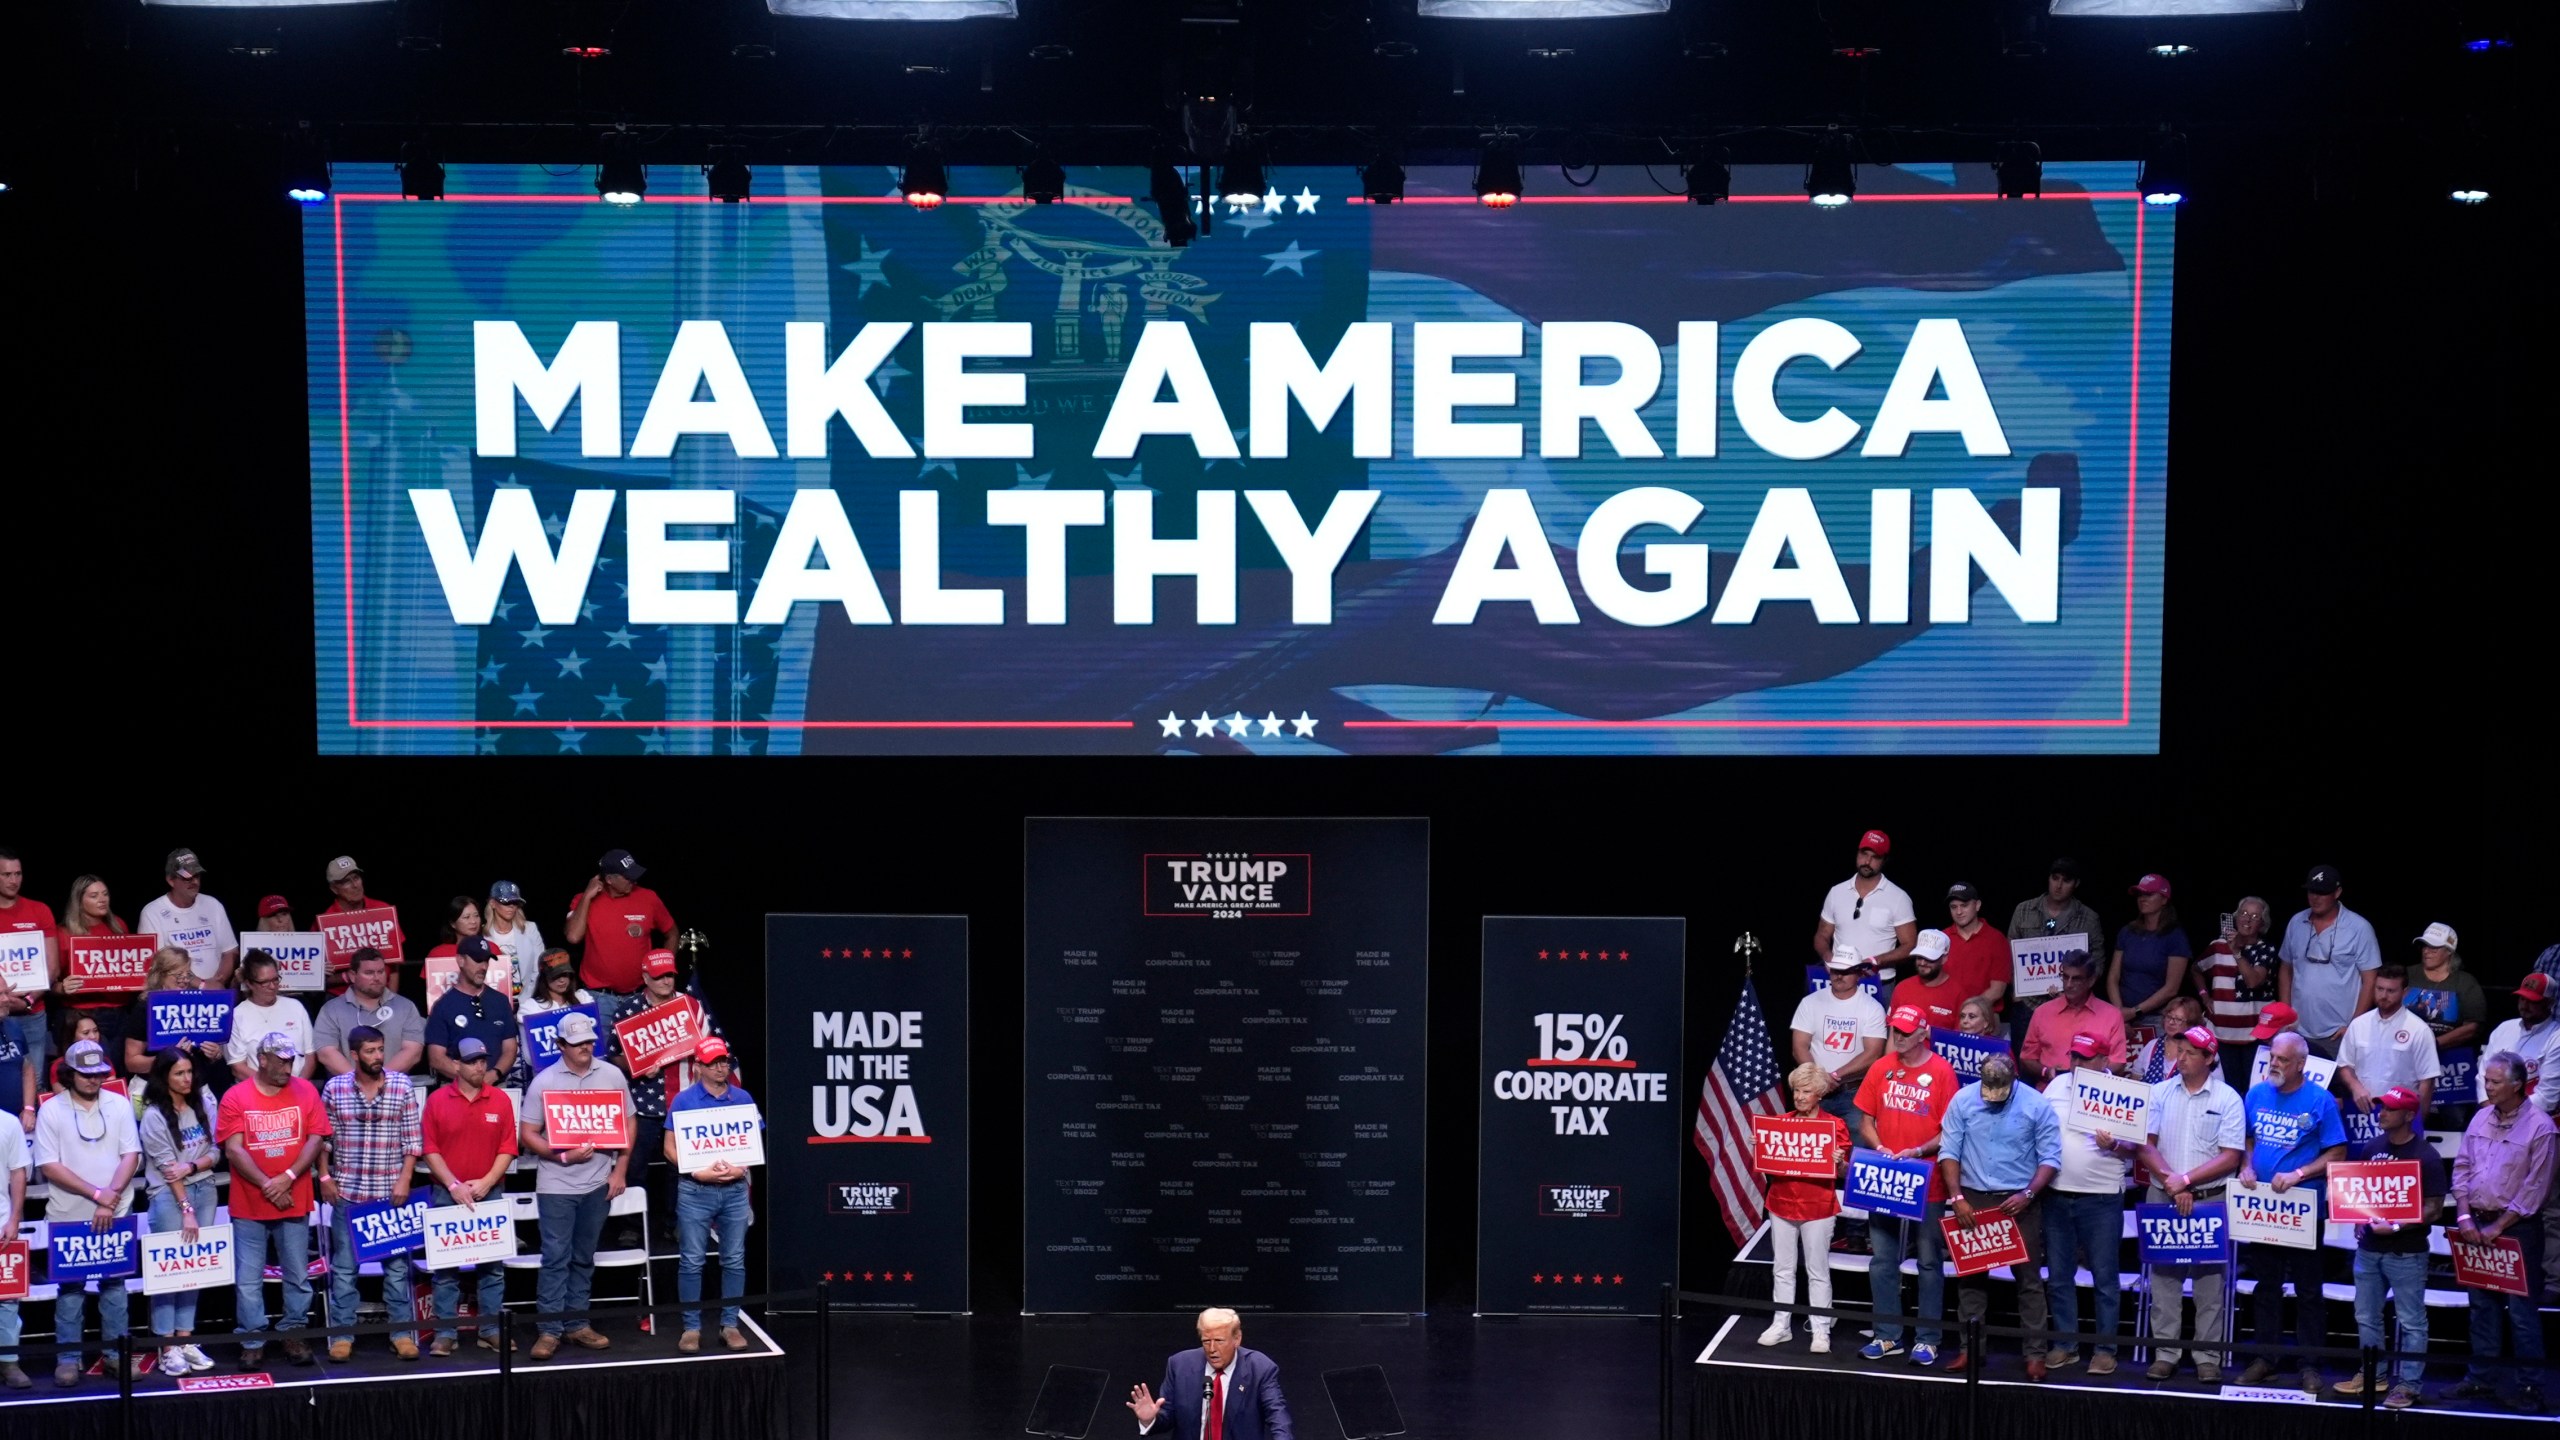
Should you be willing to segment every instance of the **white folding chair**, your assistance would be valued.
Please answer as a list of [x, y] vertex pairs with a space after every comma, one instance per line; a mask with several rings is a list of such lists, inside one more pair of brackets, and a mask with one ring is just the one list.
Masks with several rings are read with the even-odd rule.
[[607, 1222], [616, 1217], [637, 1216], [640, 1228], [640, 1245], [636, 1248], [599, 1250], [595, 1262], [597, 1269], [634, 1269], [638, 1272], [633, 1298], [644, 1307], [654, 1307], [654, 1273], [650, 1262], [651, 1242], [646, 1190], [634, 1182], [610, 1203]]

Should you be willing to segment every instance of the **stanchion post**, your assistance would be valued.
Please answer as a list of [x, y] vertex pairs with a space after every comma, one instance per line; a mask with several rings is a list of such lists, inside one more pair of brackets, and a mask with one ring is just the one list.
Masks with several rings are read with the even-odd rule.
[[1985, 1368], [1983, 1321], [1979, 1316], [1962, 1321], [1967, 1365], [1965, 1375], [1965, 1440], [1979, 1440], [1979, 1397], [1981, 1376]]
[[817, 1288], [818, 1332], [817, 1339], [816, 1432], [817, 1440], [832, 1440], [832, 1338], [833, 1318], [831, 1285], [822, 1278]]
[[512, 1440], [513, 1383], [513, 1352], [512, 1313], [502, 1307], [497, 1319], [496, 1342], [498, 1357], [498, 1440]]
[[1658, 1440], [1674, 1440], [1673, 1402], [1676, 1368], [1675, 1332], [1678, 1314], [1678, 1304], [1674, 1284], [1666, 1283], [1661, 1286], [1658, 1301]]
[[2359, 1360], [2363, 1382], [2360, 1398], [2361, 1410], [2360, 1433], [2369, 1439], [2373, 1435], [2377, 1412], [2377, 1378], [2379, 1354], [2376, 1347], [2364, 1346]]
[[[116, 1339], [115, 1352], [118, 1358], [119, 1428], [120, 1440], [133, 1440], [134, 1380], [134, 1355], [130, 1325], [127, 1332]], [[109, 1285], [122, 1284], [120, 1280], [110, 1279], [100, 1283]]]

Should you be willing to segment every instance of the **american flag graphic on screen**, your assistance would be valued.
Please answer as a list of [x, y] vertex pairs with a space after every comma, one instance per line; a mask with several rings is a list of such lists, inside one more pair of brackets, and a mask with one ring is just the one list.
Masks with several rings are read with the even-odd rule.
[[1736, 1246], [1742, 1245], [1765, 1218], [1762, 1190], [1753, 1168], [1752, 1115], [1782, 1115], [1787, 1108], [1769, 1032], [1754, 984], [1746, 977], [1737, 1008], [1704, 1083], [1692, 1140], [1710, 1168], [1711, 1187]]

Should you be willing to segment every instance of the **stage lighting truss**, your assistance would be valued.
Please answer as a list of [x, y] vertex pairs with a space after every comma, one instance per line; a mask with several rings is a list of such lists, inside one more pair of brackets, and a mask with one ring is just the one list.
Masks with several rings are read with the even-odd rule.
[[754, 174], [745, 160], [743, 148], [736, 146], [712, 147], [710, 160], [703, 168], [707, 191], [712, 200], [727, 203], [743, 203], [751, 197]]
[[2032, 142], [2006, 142], [1999, 147], [1993, 166], [1998, 192], [2003, 199], [2040, 198], [2042, 171], [2040, 147]]
[[1845, 132], [1834, 130], [1826, 133], [1817, 143], [1816, 151], [1805, 172], [1804, 189], [1814, 206], [1828, 209], [1845, 207], [1854, 200], [1857, 184], [1852, 137]]

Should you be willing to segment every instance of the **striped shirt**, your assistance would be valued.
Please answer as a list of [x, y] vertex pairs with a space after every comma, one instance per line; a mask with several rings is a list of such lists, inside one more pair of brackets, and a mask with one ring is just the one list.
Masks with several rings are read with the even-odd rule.
[[[2264, 1006], [2277, 998], [2276, 975], [2282, 957], [2274, 944], [2262, 939], [2250, 942], [2235, 956], [2229, 941], [2214, 940], [2200, 963], [2208, 979], [2207, 1001], [2216, 1038], [2225, 1045], [2254, 1043], [2254, 1030]], [[2246, 986], [2240, 963], [2241, 956], [2264, 969], [2265, 983], [2255, 987]]]
[[408, 1075], [387, 1071], [376, 1095], [366, 1098], [352, 1072], [331, 1077], [321, 1096], [331, 1127], [331, 1170], [345, 1202], [358, 1203], [390, 1199], [407, 1176], [412, 1162], [423, 1153], [421, 1122], [423, 1105]]

